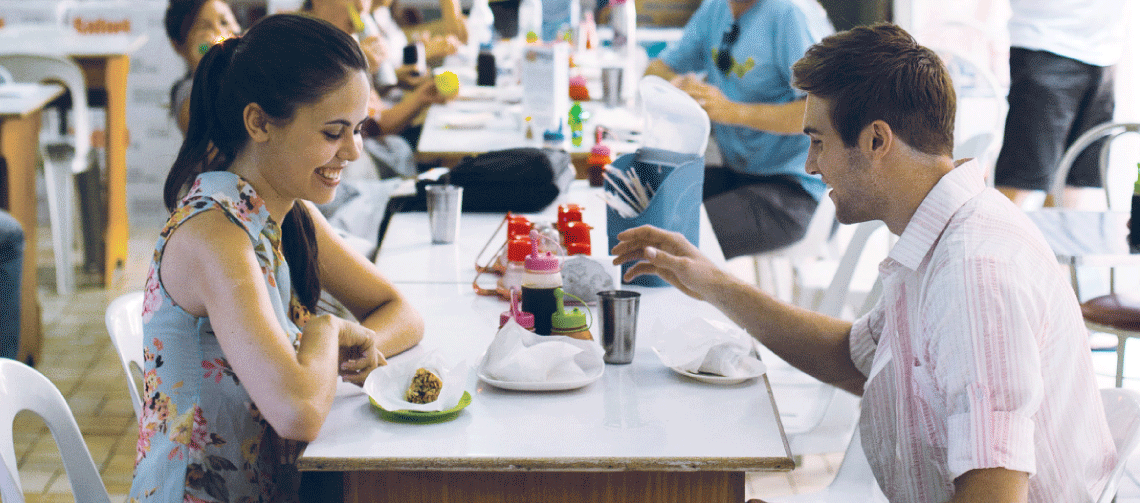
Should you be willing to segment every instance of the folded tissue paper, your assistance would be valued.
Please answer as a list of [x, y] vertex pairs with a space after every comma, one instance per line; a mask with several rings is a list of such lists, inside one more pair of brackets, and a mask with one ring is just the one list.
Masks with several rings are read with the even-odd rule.
[[695, 318], [670, 329], [662, 329], [656, 326], [655, 333], [662, 333], [660, 342], [652, 348], [666, 366], [679, 371], [695, 374], [711, 374], [734, 378], [747, 378], [762, 375], [766, 370], [764, 363], [755, 355], [753, 338], [742, 329], [732, 324], [701, 318]]
[[487, 350], [482, 363], [482, 371], [486, 376], [496, 380], [508, 382], [558, 382], [579, 380], [598, 373], [603, 366], [603, 351], [596, 341], [580, 340], [564, 336], [540, 336], [521, 327], [511, 318], [498, 332]]

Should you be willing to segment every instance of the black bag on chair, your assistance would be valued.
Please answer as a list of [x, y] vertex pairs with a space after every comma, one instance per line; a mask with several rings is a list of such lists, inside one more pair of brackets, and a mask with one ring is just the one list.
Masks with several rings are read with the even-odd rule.
[[[508, 212], [531, 213], [541, 211], [554, 201], [568, 186], [575, 176], [575, 171], [570, 162], [569, 154], [564, 150], [523, 147], [488, 152], [464, 158], [456, 167], [450, 170], [447, 183], [463, 187], [462, 210], [466, 212]], [[425, 197], [424, 185], [444, 183], [443, 179], [434, 181], [424, 179], [417, 183], [417, 208], [423, 209]]]

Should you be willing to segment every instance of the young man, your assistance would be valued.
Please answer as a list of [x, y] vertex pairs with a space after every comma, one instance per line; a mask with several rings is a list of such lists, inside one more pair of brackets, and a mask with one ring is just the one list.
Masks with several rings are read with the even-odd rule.
[[900, 238], [880, 267], [884, 287], [881, 301], [870, 313], [852, 323], [786, 305], [717, 268], [681, 236], [647, 226], [625, 231], [613, 251], [617, 263], [641, 259], [626, 275], [657, 274], [695, 298], [711, 302], [784, 359], [821, 380], [862, 395], [861, 430], [865, 452], [882, 489], [892, 502], [1091, 502], [1103, 487], [1116, 455], [1093, 376], [1087, 337], [1076, 299], [1046, 242], [1030, 221], [1000, 193], [986, 187], [977, 161], [952, 159], [955, 98], [948, 72], [937, 56], [894, 25], [878, 25], [836, 34], [813, 46], [793, 68], [796, 86], [808, 93], [803, 128], [811, 142], [806, 170], [827, 182], [841, 223], [882, 220]]

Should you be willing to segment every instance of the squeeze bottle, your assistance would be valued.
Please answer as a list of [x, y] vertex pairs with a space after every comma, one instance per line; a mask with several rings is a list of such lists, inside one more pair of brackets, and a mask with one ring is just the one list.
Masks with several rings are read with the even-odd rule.
[[561, 267], [559, 258], [548, 251], [544, 252], [539, 252], [539, 241], [544, 238], [536, 231], [532, 231], [530, 236], [532, 253], [525, 258], [524, 263], [525, 271], [522, 278], [521, 296], [522, 302], [522, 309], [533, 314], [535, 319], [535, 332], [539, 335], [551, 335], [551, 317], [556, 308], [555, 289], [562, 287]]
[[564, 297], [566, 294], [561, 288], [557, 288], [554, 293], [556, 298], [556, 310], [552, 315], [552, 335], [561, 335], [584, 340], [593, 340], [592, 335], [589, 330], [587, 323], [586, 315], [577, 308], [573, 308], [570, 312], [565, 311], [564, 306]]

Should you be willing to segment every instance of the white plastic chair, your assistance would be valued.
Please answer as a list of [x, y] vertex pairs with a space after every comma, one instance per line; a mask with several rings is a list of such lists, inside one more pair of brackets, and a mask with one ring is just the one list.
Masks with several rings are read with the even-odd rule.
[[68, 295], [75, 291], [75, 275], [73, 261], [75, 217], [74, 211], [75, 203], [74, 175], [88, 169], [87, 161], [91, 148], [91, 129], [84, 76], [78, 65], [68, 57], [34, 54], [1, 54], [0, 65], [7, 68], [17, 82], [60, 82], [69, 90], [72, 104], [72, 119], [70, 123], [75, 131], [73, 136], [60, 136], [57, 130], [41, 135], [40, 148], [43, 161], [55, 260], [57, 293]]
[[[831, 253], [829, 245], [835, 220], [835, 205], [828, 195], [824, 195], [820, 200], [803, 238], [796, 242], [785, 247], [758, 254], [753, 256], [756, 284], [780, 298], [790, 301], [796, 298], [800, 286], [797, 281], [796, 272], [803, 264], [816, 260], [831, 258]], [[791, 266], [783, 269], [791, 274], [791, 284], [781, 284], [781, 264]]]
[[958, 112], [955, 121], [955, 143], [953, 153], [955, 159], [975, 158], [985, 168], [987, 184], [993, 185], [993, 171], [1001, 139], [1004, 135], [1004, 123], [1008, 105], [1006, 97], [1007, 93], [998, 83], [996, 77], [990, 69], [976, 60], [956, 50], [942, 48], [935, 51], [941, 56], [951, 75], [957, 96]]
[[0, 476], [0, 498], [5, 502], [24, 502], [23, 492], [18, 472], [13, 439], [13, 424], [16, 414], [27, 409], [41, 417], [49, 428], [57, 445], [77, 503], [109, 503], [110, 499], [70, 408], [58, 388], [42, 374], [23, 363], [7, 359], [0, 359], [0, 458], [4, 474]]
[[108, 332], [117, 351], [127, 379], [128, 389], [137, 418], [141, 418], [143, 397], [136, 383], [135, 376], [135, 368], [141, 374], [144, 363], [142, 314], [144, 293], [140, 291], [124, 294], [113, 300], [108, 307], [105, 314], [105, 322]]
[[[793, 367], [769, 352], [765, 352], [762, 357], [768, 366], [770, 385], [780, 407], [781, 418], [793, 455], [800, 455], [840, 451], [854, 431], [859, 411], [859, 398], [830, 385], [822, 383]], [[857, 224], [833, 277], [816, 311], [840, 318], [846, 306], [852, 279], [872, 237], [885, 226], [882, 221], [870, 221]], [[873, 287], [861, 311], [877, 297], [878, 289]]]
[[1140, 439], [1140, 392], [1128, 389], [1110, 388], [1100, 390], [1108, 424], [1118, 453], [1118, 463], [1114, 467], [1097, 503], [1109, 503], [1115, 500], [1120, 479], [1124, 473], [1128, 459], [1135, 451]]

